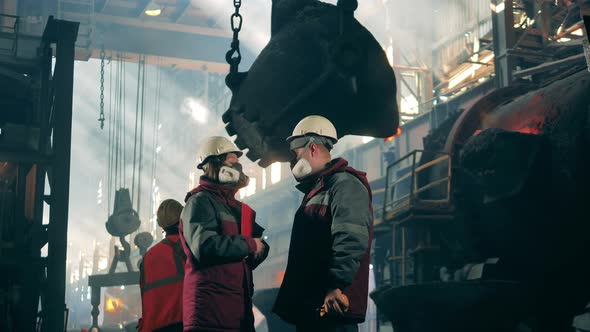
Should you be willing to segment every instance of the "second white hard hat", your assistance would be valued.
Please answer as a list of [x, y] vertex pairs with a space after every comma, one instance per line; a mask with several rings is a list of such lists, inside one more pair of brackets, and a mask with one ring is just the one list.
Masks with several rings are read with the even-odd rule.
[[300, 137], [310, 134], [314, 134], [320, 136], [325, 137], [329, 139], [335, 144], [338, 140], [337, 132], [335, 127], [327, 118], [320, 116], [316, 115], [312, 115], [306, 117], [299, 122], [295, 127], [293, 131], [292, 135], [287, 138], [287, 143], [294, 139]]

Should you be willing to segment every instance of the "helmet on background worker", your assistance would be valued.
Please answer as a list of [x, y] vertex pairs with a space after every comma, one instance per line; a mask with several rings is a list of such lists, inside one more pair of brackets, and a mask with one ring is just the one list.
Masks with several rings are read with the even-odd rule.
[[158, 208], [157, 213], [157, 220], [158, 224], [161, 228], [165, 230], [170, 227], [178, 224], [180, 220], [180, 215], [183, 208], [182, 204], [177, 201], [173, 199], [167, 199], [162, 202]]

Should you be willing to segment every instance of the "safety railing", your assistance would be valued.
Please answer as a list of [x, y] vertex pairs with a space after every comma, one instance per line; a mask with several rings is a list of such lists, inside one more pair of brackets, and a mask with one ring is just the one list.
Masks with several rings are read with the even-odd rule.
[[19, 22], [19, 17], [17, 16], [5, 14], [0, 13], [0, 54], [6, 56], [14, 56], [17, 54], [18, 44]]
[[[386, 186], [382, 216], [388, 219], [394, 218], [404, 211], [413, 207], [426, 207], [430, 204], [437, 207], [450, 203], [451, 197], [451, 159], [448, 153], [442, 152], [433, 152], [421, 150], [416, 150], [388, 166], [386, 176]], [[422, 157], [426, 154], [431, 156], [430, 160], [420, 164]]]
[[408, 250], [411, 246], [412, 238], [408, 238], [408, 229], [402, 225], [402, 216], [414, 209], [420, 210], [443, 211], [451, 204], [451, 159], [449, 153], [416, 150], [387, 167], [384, 203], [381, 215], [384, 222], [390, 222], [392, 226], [392, 254], [389, 258], [390, 270], [390, 284], [398, 286], [403, 286], [413, 283], [414, 275], [414, 261]]

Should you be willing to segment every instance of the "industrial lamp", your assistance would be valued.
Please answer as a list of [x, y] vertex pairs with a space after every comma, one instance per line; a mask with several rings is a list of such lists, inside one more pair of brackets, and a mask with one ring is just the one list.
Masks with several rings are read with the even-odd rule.
[[149, 16], [158, 16], [161, 14], [162, 10], [161, 6], [156, 3], [155, 1], [151, 1], [145, 9], [145, 14]]

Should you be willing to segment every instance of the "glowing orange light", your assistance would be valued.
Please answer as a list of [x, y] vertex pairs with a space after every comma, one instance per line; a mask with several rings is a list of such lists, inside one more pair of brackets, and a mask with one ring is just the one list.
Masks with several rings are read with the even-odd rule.
[[539, 128], [525, 127], [517, 130], [518, 132], [526, 134], [535, 134], [535, 135], [539, 134], [540, 131]]
[[396, 133], [392, 136], [385, 138], [384, 139], [385, 142], [392, 142], [395, 138], [396, 137], [401, 135], [402, 131], [401, 127], [398, 127]]
[[285, 271], [279, 271], [277, 274], [277, 285], [281, 285], [283, 281], [285, 273]]
[[123, 300], [119, 298], [110, 297], [106, 297], [105, 304], [105, 310], [110, 313], [114, 313], [122, 310], [123, 308]]
[[[536, 135], [540, 133], [540, 129], [539, 128], [529, 127], [524, 127], [513, 130], [511, 131], [513, 131], [526, 134], [534, 134]], [[479, 134], [483, 130], [479, 129], [473, 133], [473, 136], [475, 136]]]

